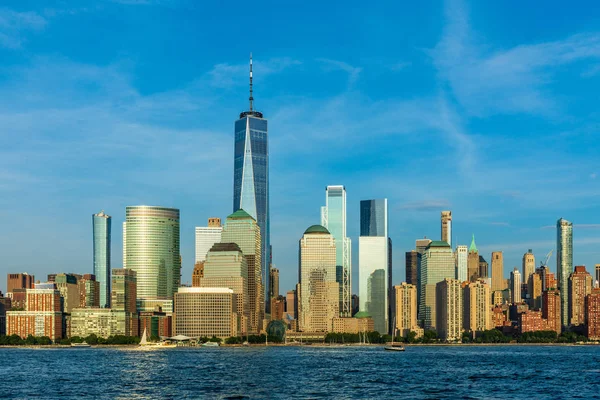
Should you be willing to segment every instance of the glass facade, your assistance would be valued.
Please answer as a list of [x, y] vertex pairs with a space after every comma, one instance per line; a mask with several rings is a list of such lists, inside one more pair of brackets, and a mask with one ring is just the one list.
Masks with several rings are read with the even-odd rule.
[[102, 211], [100, 213], [92, 215], [93, 229], [93, 273], [100, 285], [100, 291], [99, 298], [101, 307], [110, 307], [111, 279], [111, 255], [110, 251], [111, 247], [111, 217]]
[[269, 205], [269, 164], [267, 120], [258, 112], [242, 113], [241, 118], [235, 122], [234, 159], [234, 181], [233, 212], [243, 209], [254, 218], [260, 228], [261, 238], [261, 262], [260, 269], [262, 280], [265, 284], [263, 290], [269, 287], [268, 281], [269, 277], [268, 271], [271, 259], [270, 252], [270, 228]]
[[172, 299], [180, 284], [181, 273], [179, 209], [149, 206], [127, 206], [126, 211], [126, 219], [124, 227], [124, 250], [126, 262], [126, 268], [137, 272], [137, 297], [141, 300], [147, 300]]
[[440, 241], [433, 241], [428, 246], [422, 256], [421, 265], [421, 273], [420, 286], [421, 284], [419, 307], [419, 318], [422, 322], [423, 329], [435, 329], [436, 319], [436, 284], [448, 278], [454, 278], [455, 274], [455, 265], [454, 254], [448, 243]]
[[360, 229], [361, 235], [359, 239], [359, 294], [360, 310], [369, 313], [373, 319], [376, 331], [382, 334], [387, 333], [390, 327], [389, 319], [390, 309], [389, 297], [390, 293], [391, 241], [388, 237], [388, 218], [387, 199], [360, 201]]
[[562, 218], [557, 221], [557, 263], [558, 287], [562, 294], [561, 297], [561, 319], [563, 327], [569, 326], [568, 315], [568, 287], [569, 277], [573, 270], [573, 224]]
[[336, 281], [339, 285], [339, 308], [341, 316], [346, 317], [351, 317], [351, 296], [352, 292], [351, 287], [351, 243], [350, 239], [346, 237], [346, 191], [344, 186], [339, 185], [326, 187], [326, 204], [321, 210], [321, 224], [328, 229], [335, 240], [336, 250]]

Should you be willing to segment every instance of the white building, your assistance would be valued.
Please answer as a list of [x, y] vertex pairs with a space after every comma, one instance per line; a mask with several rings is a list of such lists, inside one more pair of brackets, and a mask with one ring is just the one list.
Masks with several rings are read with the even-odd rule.
[[518, 303], [522, 302], [521, 291], [521, 275], [517, 268], [514, 268], [510, 275], [510, 283], [511, 287], [510, 288], [512, 296], [512, 303]]
[[221, 237], [223, 228], [219, 218], [209, 218], [207, 227], [195, 227], [195, 262], [204, 262], [206, 258], [206, 255], [213, 245], [221, 242]]
[[465, 245], [458, 245], [455, 252], [456, 262], [456, 277], [459, 281], [463, 282], [468, 280], [467, 264], [468, 256], [468, 247]]

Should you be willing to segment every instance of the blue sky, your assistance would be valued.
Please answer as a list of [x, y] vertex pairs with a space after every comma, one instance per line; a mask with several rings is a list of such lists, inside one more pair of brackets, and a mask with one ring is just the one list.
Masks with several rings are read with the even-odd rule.
[[247, 57], [253, 51], [255, 63], [255, 105], [269, 120], [273, 260], [281, 272], [281, 292], [291, 289], [297, 280], [297, 242], [307, 226], [318, 222], [327, 184], [344, 184], [348, 193], [348, 235], [353, 239], [354, 285], [357, 281], [359, 200], [388, 197], [390, 210], [390, 232], [394, 245], [394, 283], [404, 280], [404, 255], [419, 237], [439, 238], [439, 211], [452, 209], [455, 244], [469, 244], [472, 233], [487, 260], [493, 250], [505, 251], [505, 276], [515, 265], [520, 267], [522, 254], [532, 247], [538, 259], [555, 247], [557, 218], [563, 217], [574, 222], [574, 262], [591, 267], [600, 260], [600, 157], [598, 104], [600, 89], [600, 10], [591, 2], [545, 2], [543, 8], [534, 2], [465, 2], [459, 1], [347, 3], [342, 7], [334, 2], [217, 2], [132, 0], [88, 2], [8, 0], [0, 7], [0, 172], [1, 260], [0, 288], [5, 289], [6, 272], [27, 271], [42, 279], [53, 271], [92, 272], [92, 214], [103, 209], [113, 217], [113, 267], [121, 267], [121, 227], [126, 205], [146, 204], [180, 207], [184, 283], [192, 280], [194, 226], [205, 225], [208, 216], [226, 217], [232, 210], [233, 122], [247, 107]]

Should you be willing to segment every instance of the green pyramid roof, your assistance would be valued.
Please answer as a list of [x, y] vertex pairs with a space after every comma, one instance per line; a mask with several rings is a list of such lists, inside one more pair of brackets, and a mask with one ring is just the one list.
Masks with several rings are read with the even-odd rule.
[[478, 252], [475, 242], [474, 234], [473, 233], [472, 240], [471, 244], [469, 248], [469, 252]]
[[326, 228], [321, 225], [313, 225], [306, 229], [307, 230], [303, 233], [306, 234], [313, 234], [317, 233], [326, 234], [330, 234], [330, 233]]
[[252, 218], [254, 221], [254, 219], [252, 216], [242, 209], [239, 209], [227, 217], [229, 219], [243, 219]]
[[357, 318], [371, 318], [371, 316], [368, 312], [362, 311], [361, 311], [357, 313], [352, 317]]

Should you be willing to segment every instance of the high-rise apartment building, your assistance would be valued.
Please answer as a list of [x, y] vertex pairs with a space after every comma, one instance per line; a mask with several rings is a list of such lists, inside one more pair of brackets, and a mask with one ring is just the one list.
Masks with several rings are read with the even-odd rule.
[[522, 303], [521, 290], [521, 275], [516, 266], [512, 272], [511, 271], [510, 278], [510, 287], [512, 299], [512, 303]]
[[456, 279], [462, 282], [469, 280], [468, 273], [468, 247], [465, 245], [458, 245], [455, 252], [456, 266]]
[[395, 323], [396, 335], [406, 337], [410, 331], [416, 331], [419, 329], [417, 321], [417, 290], [416, 285], [403, 282], [401, 285], [394, 286], [395, 296], [394, 294], [395, 304]]
[[348, 318], [351, 314], [351, 297], [352, 293], [351, 284], [352, 280], [351, 275], [352, 271], [351, 256], [351, 241], [346, 235], [346, 191], [344, 186], [340, 185], [326, 186], [326, 205], [321, 208], [321, 225], [328, 229], [331, 234], [334, 238], [336, 243], [336, 280], [340, 286], [339, 303], [340, 315]]
[[440, 338], [445, 341], [453, 341], [460, 340], [462, 335], [463, 321], [463, 293], [460, 281], [450, 278], [446, 278], [436, 284], [436, 329]]
[[271, 268], [270, 273], [270, 277], [269, 281], [270, 285], [269, 294], [271, 299], [277, 298], [279, 295], [279, 269], [275, 268]]
[[226, 338], [238, 335], [237, 316], [234, 310], [236, 299], [232, 289], [226, 288], [191, 287], [180, 287], [174, 298], [174, 335], [181, 335], [191, 337], [213, 337]]
[[476, 282], [465, 283], [463, 291], [464, 311], [464, 315], [463, 322], [465, 330], [470, 331], [474, 338], [479, 333], [488, 330], [493, 329], [491, 314], [492, 306], [490, 302], [491, 298], [489, 285], [483, 279]]
[[56, 287], [60, 292], [63, 299], [63, 311], [66, 313], [71, 313], [74, 308], [78, 308], [80, 305], [80, 289], [79, 289], [77, 276], [70, 274], [60, 273], [55, 275], [55, 280], [54, 282]]
[[528, 282], [530, 277], [535, 271], [535, 257], [533, 253], [532, 254], [532, 249], [529, 249], [528, 252], [523, 255], [522, 264], [522, 278], [524, 282]]
[[592, 293], [587, 296], [586, 307], [586, 334], [589, 340], [600, 340], [600, 289], [592, 289]]
[[489, 276], [488, 272], [488, 268], [489, 264], [488, 263], [484, 258], [484, 257], [480, 255], [479, 257], [478, 278], [476, 279], [487, 279]]
[[431, 329], [435, 329], [436, 320], [436, 284], [448, 278], [454, 278], [455, 274], [454, 259], [453, 253], [450, 245], [445, 242], [439, 241], [432, 241], [428, 246], [422, 257], [421, 266], [421, 287], [419, 307], [419, 319], [422, 323], [423, 328], [427, 330]]
[[491, 291], [500, 290], [504, 290], [503, 261], [503, 255], [502, 251], [497, 251], [492, 253], [491, 269], [492, 271], [492, 284]]
[[421, 272], [423, 255], [427, 247], [433, 240], [426, 238], [420, 239], [415, 240], [415, 248], [417, 252], [417, 299], [418, 307], [420, 310], [421, 288], [422, 287], [421, 280]]
[[221, 242], [222, 227], [220, 218], [213, 217], [208, 219], [208, 226], [204, 227], [195, 227], [195, 263], [202, 262], [206, 259], [206, 255], [215, 243]]
[[10, 311], [6, 312], [6, 334], [9, 336], [13, 334], [17, 334], [24, 339], [30, 335], [38, 337], [47, 336], [53, 341], [60, 340], [63, 336], [63, 319], [61, 293], [52, 284], [45, 288], [41, 284], [40, 288], [32, 289], [26, 289], [25, 311]]
[[116, 330], [119, 334], [127, 336], [136, 336], [139, 330], [138, 325], [137, 302], [138, 294], [137, 296], [138, 283], [136, 270], [131, 269], [112, 269], [111, 308], [115, 316], [116, 324]]
[[441, 211], [441, 241], [445, 241], [452, 247], [452, 215], [451, 211]]
[[91, 274], [85, 274], [77, 281], [79, 292], [79, 307], [85, 308], [86, 307], [100, 307], [100, 282], [96, 281], [95, 275]]
[[260, 246], [260, 262], [258, 270], [262, 272], [261, 279], [263, 292], [261, 298], [263, 305], [268, 296], [269, 280], [269, 273], [271, 258], [270, 236], [269, 185], [269, 154], [267, 121], [261, 112], [254, 110], [254, 105], [252, 75], [252, 57], [250, 57], [250, 85], [249, 110], [241, 113], [239, 119], [235, 121], [234, 154], [234, 169], [233, 212], [242, 209], [254, 218], [260, 229], [261, 241]]
[[18, 273], [14, 274], [7, 274], [7, 294], [9, 298], [11, 293], [13, 293], [15, 289], [32, 289], [35, 279], [34, 275], [30, 275], [26, 273]]
[[383, 334], [388, 332], [388, 280], [389, 255], [388, 224], [388, 216], [387, 199], [360, 201], [360, 217], [361, 221], [359, 243], [359, 292], [360, 310], [368, 313], [374, 321], [375, 330]]
[[561, 320], [560, 309], [561, 309], [560, 292], [556, 289], [550, 289], [543, 292], [542, 297], [542, 316], [547, 322], [548, 326], [547, 330], [555, 331], [560, 335], [562, 328], [561, 324]]
[[306, 230], [299, 243], [299, 263], [298, 318], [299, 330], [310, 332], [326, 332], [331, 330], [333, 318], [339, 316], [339, 285], [336, 279], [336, 242], [334, 238], [326, 228], [320, 225], [313, 225]]
[[[573, 224], [565, 219], [561, 218], [557, 221], [557, 271], [558, 289], [565, 294], [568, 293], [568, 282], [570, 274], [573, 272]], [[568, 305], [569, 295], [563, 295], [561, 298], [561, 315], [563, 328], [569, 326], [569, 309]]]
[[417, 278], [418, 258], [418, 254], [416, 250], [412, 250], [405, 253], [405, 273], [406, 283], [417, 286]]
[[140, 311], [153, 311], [156, 305], [163, 306], [171, 301], [180, 284], [181, 275], [180, 232], [179, 209], [151, 206], [127, 206], [126, 211], [126, 220], [124, 224], [124, 240], [125, 268], [136, 271], [137, 275], [137, 293]]
[[111, 287], [110, 289], [111, 279], [111, 224], [112, 218], [103, 211], [92, 215], [93, 233], [93, 272], [100, 287], [99, 299], [101, 307], [110, 307]]
[[467, 260], [468, 279], [472, 282], [474, 282], [481, 277], [480, 274], [480, 259], [478, 250], [475, 243], [475, 239], [473, 234], [471, 245], [470, 245], [468, 253]]
[[569, 311], [568, 320], [570, 325], [575, 326], [583, 326], [585, 323], [585, 302], [588, 295], [591, 294], [593, 287], [593, 279], [584, 266], [576, 266], [574, 272], [569, 276], [568, 285], [568, 297]]
[[250, 332], [259, 332], [263, 329], [262, 324], [265, 313], [265, 307], [263, 283], [263, 276], [261, 268], [263, 264], [261, 258], [261, 230], [256, 220], [243, 209], [240, 209], [227, 217], [222, 234], [222, 243], [234, 243], [238, 245], [246, 260], [248, 272], [248, 296], [250, 320], [248, 328]]
[[529, 304], [530, 309], [535, 310], [540, 310], [542, 306], [542, 281], [540, 273], [535, 273], [529, 276], [529, 280], [527, 283], [527, 300]]

